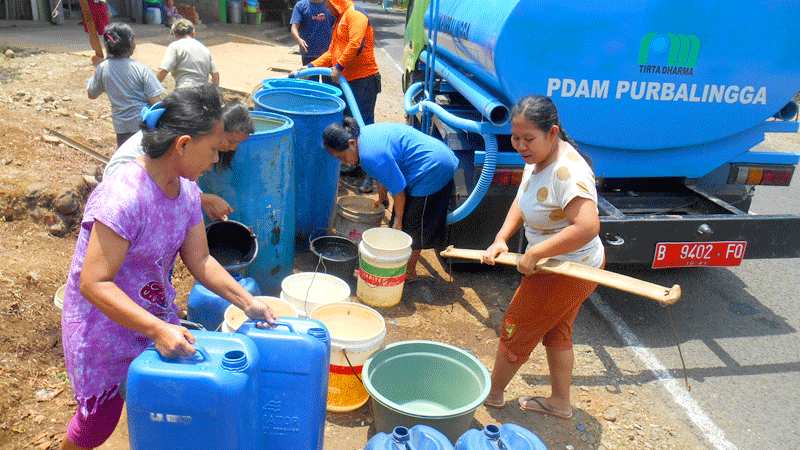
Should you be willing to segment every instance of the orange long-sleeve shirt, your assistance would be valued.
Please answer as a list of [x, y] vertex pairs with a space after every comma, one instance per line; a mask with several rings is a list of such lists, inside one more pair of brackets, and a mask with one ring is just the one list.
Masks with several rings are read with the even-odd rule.
[[310, 64], [316, 67], [330, 67], [337, 66], [348, 81], [356, 80], [377, 74], [379, 70], [375, 59], [374, 46], [374, 30], [365, 14], [356, 10], [351, 0], [329, 0], [330, 5], [335, 9], [337, 17], [331, 42], [327, 51]]

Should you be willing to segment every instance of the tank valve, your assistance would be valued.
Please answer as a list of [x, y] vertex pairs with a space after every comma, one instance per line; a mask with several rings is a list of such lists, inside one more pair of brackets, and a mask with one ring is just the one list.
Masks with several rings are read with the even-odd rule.
[[698, 227], [697, 231], [698, 235], [704, 236], [705, 235], [710, 235], [714, 234], [714, 232], [712, 228], [707, 224], [703, 224]]
[[607, 244], [613, 246], [617, 247], [625, 244], [625, 239], [620, 236], [616, 234], [607, 233], [603, 236]]

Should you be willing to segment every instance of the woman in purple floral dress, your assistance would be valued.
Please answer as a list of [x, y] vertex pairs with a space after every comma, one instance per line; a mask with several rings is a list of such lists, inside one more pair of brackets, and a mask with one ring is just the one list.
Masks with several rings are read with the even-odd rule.
[[129, 364], [151, 343], [165, 357], [186, 357], [194, 354], [194, 340], [188, 330], [180, 326], [175, 303], [175, 290], [169, 279], [178, 253], [191, 274], [203, 285], [244, 310], [250, 318], [273, 323], [274, 317], [268, 307], [256, 301], [209, 255], [200, 204], [200, 191], [194, 181], [219, 160], [218, 151], [224, 144], [220, 97], [216, 88], [208, 85], [187, 89], [179, 89], [144, 113], [142, 125], [145, 155], [127, 164], [102, 182], [91, 195], [87, 203], [69, 274], [62, 317], [62, 336], [67, 370], [78, 402], [77, 411], [69, 423], [62, 449], [95, 448], [111, 435], [120, 417], [123, 401], [119, 391], [125, 380]]

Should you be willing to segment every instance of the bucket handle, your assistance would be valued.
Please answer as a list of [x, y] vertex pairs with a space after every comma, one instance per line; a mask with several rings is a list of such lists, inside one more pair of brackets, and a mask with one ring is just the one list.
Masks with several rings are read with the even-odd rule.
[[195, 352], [192, 356], [188, 357], [176, 358], [169, 358], [162, 355], [158, 352], [154, 346], [149, 346], [147, 350], [152, 350], [157, 352], [159, 356], [163, 361], [172, 363], [191, 364], [199, 363], [208, 361], [210, 359], [206, 350], [202, 346], [195, 345]]
[[293, 327], [292, 325], [287, 322], [281, 321], [277, 321], [273, 323], [275, 327], [279, 326], [283, 326], [287, 327], [292, 334], [296, 334], [296, 332]]
[[[276, 321], [272, 323], [274, 324], [272, 328], [275, 328], [279, 326], [284, 326], [288, 328], [289, 332], [293, 334], [297, 334], [295, 330], [291, 324], [287, 322], [281, 321]], [[244, 323], [251, 323], [255, 325], [255, 324], [263, 321], [258, 320], [260, 321], [250, 319]]]

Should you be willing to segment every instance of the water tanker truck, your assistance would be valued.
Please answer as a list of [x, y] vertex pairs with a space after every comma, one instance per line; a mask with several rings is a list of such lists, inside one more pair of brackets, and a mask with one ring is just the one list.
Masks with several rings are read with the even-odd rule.
[[[444, 140], [460, 158], [453, 212], [449, 216], [451, 243], [461, 247], [484, 248], [491, 243], [515, 195], [525, 165], [510, 143], [510, 108], [521, 97], [532, 94], [549, 95], [557, 105], [563, 125], [592, 163], [597, 182], [602, 237], [609, 263], [647, 264], [655, 268], [697, 266], [733, 266], [745, 259], [800, 257], [800, 215], [757, 215], [748, 212], [757, 186], [789, 186], [800, 155], [783, 148], [768, 150], [760, 147], [766, 133], [797, 133], [797, 106], [792, 99], [800, 88], [800, 42], [795, 35], [800, 9], [791, 1], [588, 0], [569, 2], [550, 0], [416, 0], [409, 3], [405, 36], [405, 109], [409, 123]], [[510, 242], [512, 250], [524, 250], [523, 235]]]

